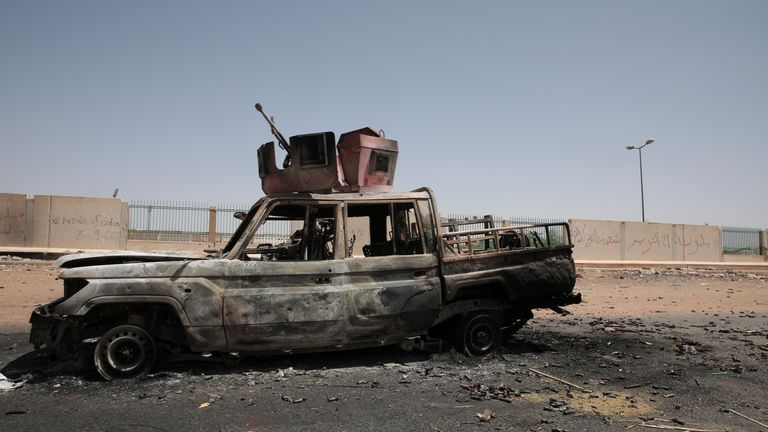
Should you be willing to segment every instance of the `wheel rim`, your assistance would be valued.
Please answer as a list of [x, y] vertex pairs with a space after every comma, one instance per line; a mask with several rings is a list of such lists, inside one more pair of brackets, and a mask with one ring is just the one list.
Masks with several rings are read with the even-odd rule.
[[102, 376], [108, 380], [126, 378], [135, 378], [140, 377], [148, 373], [154, 364], [156, 355], [154, 342], [149, 334], [143, 328], [125, 325], [116, 327], [110, 330], [101, 337], [94, 352], [94, 359], [97, 370]]
[[489, 353], [494, 350], [498, 340], [499, 332], [498, 324], [492, 318], [485, 316], [474, 317], [467, 325], [465, 332], [465, 347], [469, 354], [474, 355], [481, 355]]
[[130, 333], [127, 332], [115, 337], [108, 343], [107, 350], [107, 360], [110, 366], [115, 369], [122, 372], [129, 372], [134, 370], [142, 365], [146, 359], [147, 355], [148, 343], [142, 336], [132, 332]]

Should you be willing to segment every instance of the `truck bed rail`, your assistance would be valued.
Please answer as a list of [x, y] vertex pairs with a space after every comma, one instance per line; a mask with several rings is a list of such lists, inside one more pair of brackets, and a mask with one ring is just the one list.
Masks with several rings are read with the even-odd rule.
[[[477, 229], [445, 232], [441, 233], [441, 242], [444, 249], [444, 256], [468, 256], [502, 252], [512, 250], [540, 249], [561, 246], [572, 246], [569, 225], [565, 222], [537, 224], [497, 228], [492, 227]], [[453, 221], [442, 223], [441, 227], [456, 230], [458, 226], [479, 223], [474, 221]]]

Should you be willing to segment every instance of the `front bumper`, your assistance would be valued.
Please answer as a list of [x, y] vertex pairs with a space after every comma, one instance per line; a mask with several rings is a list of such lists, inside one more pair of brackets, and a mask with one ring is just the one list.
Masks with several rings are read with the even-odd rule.
[[43, 347], [53, 349], [61, 342], [66, 331], [70, 326], [66, 316], [55, 315], [54, 311], [57, 304], [61, 303], [65, 299], [61, 298], [54, 302], [36, 307], [33, 311], [29, 321], [31, 325], [30, 337], [30, 341], [36, 349]]

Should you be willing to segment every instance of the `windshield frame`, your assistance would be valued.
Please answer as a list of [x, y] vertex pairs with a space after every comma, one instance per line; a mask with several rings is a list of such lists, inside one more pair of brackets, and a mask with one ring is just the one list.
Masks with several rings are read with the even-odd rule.
[[231, 258], [232, 252], [243, 248], [235, 246], [244, 238], [247, 238], [248, 227], [254, 221], [255, 217], [265, 201], [266, 197], [262, 197], [251, 207], [247, 214], [225, 246], [221, 250], [218, 255], [221, 257]]

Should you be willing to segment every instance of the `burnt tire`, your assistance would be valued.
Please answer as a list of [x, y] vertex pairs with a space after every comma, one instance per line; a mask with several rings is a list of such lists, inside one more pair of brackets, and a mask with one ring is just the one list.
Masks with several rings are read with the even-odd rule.
[[99, 374], [107, 380], [140, 378], [148, 374], [154, 365], [157, 357], [157, 350], [154, 340], [148, 332], [140, 327], [132, 325], [120, 325], [110, 329], [100, 337], [94, 351], [94, 363]]
[[502, 328], [503, 337], [505, 341], [511, 337], [515, 333], [525, 326], [528, 321], [533, 318], [533, 313], [529, 308], [524, 310], [511, 310], [504, 313], [504, 315], [510, 317]]
[[454, 338], [457, 350], [459, 350], [470, 356], [485, 356], [494, 352], [499, 348], [502, 338], [502, 333], [499, 321], [494, 315], [486, 313], [474, 313], [466, 316], [461, 320], [455, 330], [455, 336]]

